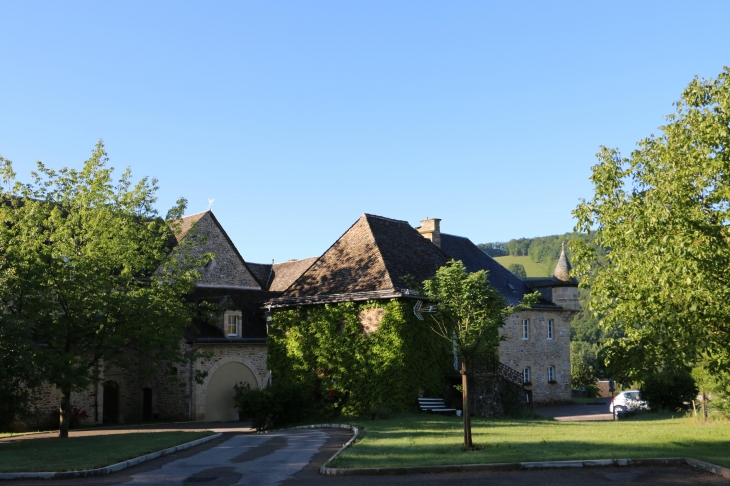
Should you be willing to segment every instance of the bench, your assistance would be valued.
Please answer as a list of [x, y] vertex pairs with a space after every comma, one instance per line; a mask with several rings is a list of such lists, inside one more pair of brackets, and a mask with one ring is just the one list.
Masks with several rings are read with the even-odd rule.
[[439, 398], [418, 398], [419, 408], [423, 411], [438, 413], [454, 413], [458, 409], [450, 408], [446, 408], [443, 399]]

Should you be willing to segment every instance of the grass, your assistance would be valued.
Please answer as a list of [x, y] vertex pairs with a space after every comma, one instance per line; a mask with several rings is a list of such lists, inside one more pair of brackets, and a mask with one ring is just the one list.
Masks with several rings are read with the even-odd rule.
[[549, 276], [549, 271], [544, 265], [535, 262], [528, 256], [502, 256], [493, 258], [499, 263], [506, 268], [511, 264], [515, 263], [523, 265], [528, 278], [531, 277], [544, 277]]
[[473, 442], [482, 450], [467, 452], [462, 451], [462, 425], [461, 418], [419, 414], [402, 414], [388, 420], [364, 421], [359, 423], [365, 435], [352, 447], [343, 452], [331, 467], [383, 467], [429, 465], [491, 463], [560, 460], [666, 457], [690, 457], [730, 468], [730, 422], [699, 423], [690, 418], [674, 418], [670, 415], [640, 414], [633, 418], [615, 422], [561, 422], [546, 420], [472, 419]]
[[0, 472], [26, 472], [67, 471], [97, 468], [106, 466], [146, 454], [195, 440], [212, 434], [212, 432], [155, 432], [72, 437], [65, 439], [51, 438], [29, 439], [0, 443]]

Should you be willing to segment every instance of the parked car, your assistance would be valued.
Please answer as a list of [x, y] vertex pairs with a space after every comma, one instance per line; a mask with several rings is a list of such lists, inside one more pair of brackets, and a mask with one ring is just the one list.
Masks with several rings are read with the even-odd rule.
[[620, 413], [639, 410], [640, 409], [648, 410], [649, 408], [647, 402], [641, 400], [640, 394], [640, 390], [628, 390], [621, 392], [611, 400], [609, 408], [611, 413]]

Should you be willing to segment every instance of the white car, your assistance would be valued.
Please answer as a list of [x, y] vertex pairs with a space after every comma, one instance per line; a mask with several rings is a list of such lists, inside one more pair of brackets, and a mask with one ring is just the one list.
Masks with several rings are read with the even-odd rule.
[[620, 392], [617, 396], [613, 398], [610, 404], [609, 409], [611, 413], [620, 413], [642, 409], [648, 410], [649, 408], [647, 402], [641, 400], [639, 390], [628, 390]]

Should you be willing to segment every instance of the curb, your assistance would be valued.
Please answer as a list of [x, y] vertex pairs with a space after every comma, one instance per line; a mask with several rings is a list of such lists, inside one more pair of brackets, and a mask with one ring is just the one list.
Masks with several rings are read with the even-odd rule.
[[188, 449], [221, 437], [223, 433], [218, 433], [189, 442], [151, 453], [112, 465], [100, 468], [76, 471], [58, 472], [30, 472], [8, 473], [0, 473], [0, 480], [29, 479], [67, 479], [110, 474], [147, 461], [179, 451]]
[[648, 458], [560, 461], [525, 462], [509, 463], [475, 464], [431, 466], [389, 467], [379, 468], [329, 468], [325, 466], [347, 447], [344, 447], [320, 468], [320, 474], [332, 476], [366, 476], [422, 474], [467, 472], [492, 471], [507, 471], [553, 469], [607, 467], [638, 467], [642, 466], [663, 467], [669, 467], [685, 465], [730, 479], [730, 469], [690, 458]]

